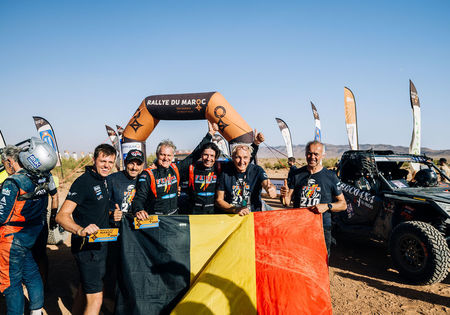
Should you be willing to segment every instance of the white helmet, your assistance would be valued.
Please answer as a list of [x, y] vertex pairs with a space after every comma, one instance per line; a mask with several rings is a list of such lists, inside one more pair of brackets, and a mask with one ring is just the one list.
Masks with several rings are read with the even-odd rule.
[[29, 171], [33, 171], [48, 172], [53, 169], [56, 165], [57, 161], [57, 155], [55, 151], [52, 146], [38, 138], [34, 137], [30, 138], [30, 143], [28, 147], [25, 147], [23, 151], [19, 153], [19, 159], [23, 166]]

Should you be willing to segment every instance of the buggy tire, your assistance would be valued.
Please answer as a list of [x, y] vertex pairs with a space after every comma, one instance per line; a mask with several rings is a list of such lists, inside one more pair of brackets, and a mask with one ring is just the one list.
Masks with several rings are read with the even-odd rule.
[[401, 276], [416, 284], [432, 284], [444, 280], [447, 275], [450, 265], [450, 250], [443, 235], [435, 228], [431, 225], [420, 221], [409, 221], [398, 224], [392, 232], [389, 243], [389, 248], [392, 260], [394, 265], [399, 272]]

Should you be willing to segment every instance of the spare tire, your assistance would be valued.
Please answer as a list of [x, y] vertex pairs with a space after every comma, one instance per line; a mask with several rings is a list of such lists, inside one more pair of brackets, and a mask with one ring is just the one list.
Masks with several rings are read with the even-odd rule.
[[450, 250], [443, 235], [435, 228], [431, 225], [420, 221], [410, 221], [399, 224], [392, 232], [389, 243], [389, 248], [392, 260], [394, 265], [401, 275], [408, 280], [416, 284], [430, 284], [442, 281], [447, 275], [450, 265]]

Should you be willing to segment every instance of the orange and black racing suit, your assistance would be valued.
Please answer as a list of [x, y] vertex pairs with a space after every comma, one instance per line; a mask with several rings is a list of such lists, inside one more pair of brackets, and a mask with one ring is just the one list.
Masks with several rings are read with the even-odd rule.
[[43, 226], [42, 212], [46, 210], [48, 201], [48, 194], [45, 188], [38, 183], [26, 170], [22, 169], [15, 174], [8, 177], [3, 184], [0, 194], [0, 292], [4, 293], [6, 299], [8, 314], [22, 314], [24, 306], [22, 283], [25, 284], [29, 293], [31, 310], [38, 309], [43, 306], [43, 294], [42, 281], [36, 264], [32, 257], [31, 249]]

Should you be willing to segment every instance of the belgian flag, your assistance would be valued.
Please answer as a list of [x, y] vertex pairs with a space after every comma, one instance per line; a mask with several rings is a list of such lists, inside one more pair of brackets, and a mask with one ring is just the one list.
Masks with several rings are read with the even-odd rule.
[[116, 300], [116, 314], [328, 314], [332, 313], [326, 250], [323, 233], [321, 216], [304, 209], [284, 210], [252, 213], [244, 218], [236, 215], [159, 216], [159, 227], [138, 230], [134, 230], [131, 220], [124, 220], [121, 231], [121, 252], [118, 296]]

